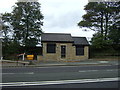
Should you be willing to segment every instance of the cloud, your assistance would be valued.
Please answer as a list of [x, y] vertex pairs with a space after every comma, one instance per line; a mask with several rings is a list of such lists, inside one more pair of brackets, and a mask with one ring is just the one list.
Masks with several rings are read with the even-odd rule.
[[84, 6], [88, 3], [87, 0], [41, 0], [41, 7], [43, 14], [45, 18], [44, 17], [44, 22], [43, 31], [44, 31], [48, 33], [70, 33], [74, 36], [81, 36], [88, 37], [92, 37], [92, 36], [94, 32], [90, 31], [88, 32], [82, 31], [82, 29], [77, 26], [77, 24], [81, 19], [82, 21], [82, 15], [86, 14], [85, 13], [84, 8]]
[[[86, 32], [82, 31], [82, 29], [77, 26], [77, 24], [81, 19], [82, 21], [82, 15], [84, 15], [85, 14], [84, 7], [88, 2], [88, 0], [39, 0], [39, 1], [41, 5], [41, 12], [42, 12], [44, 16], [44, 21], [43, 19], [44, 24], [43, 28], [42, 26], [44, 32], [59, 33], [70, 33], [75, 36], [81, 36], [92, 37], [92, 34], [95, 32], [90, 31], [92, 32]], [[9, 4], [8, 1], [9, 0], [3, 0], [2, 2], [1, 0], [0, 6], [1, 10], [0, 8], [0, 13], [5, 12], [11, 12], [12, 10], [12, 6], [16, 4], [14, 3], [18, 1], [16, 0], [10, 0]]]
[[68, 28], [74, 25], [78, 25], [77, 24], [79, 21], [82, 15], [77, 11], [71, 11], [73, 12], [68, 12], [61, 15], [53, 16], [55, 15], [48, 16], [44, 19], [48, 22], [45, 22], [46, 25], [44, 26], [50, 27], [48, 28], [59, 26], [57, 27], [64, 28]]
[[61, 28], [57, 26], [56, 27], [48, 28], [45, 29], [47, 30], [46, 33], [71, 33], [72, 36], [76, 36], [83, 37], [91, 38], [95, 32], [93, 31], [82, 31], [84, 30], [78, 27], [74, 26], [73, 26], [66, 28]]
[[16, 0], [2, 0], [0, 3], [0, 13], [11, 12], [12, 10], [12, 6], [16, 4], [14, 3], [18, 1]]
[[81, 0], [43, 0], [43, 1], [41, 0], [41, 7], [43, 14], [45, 18], [44, 19], [44, 26], [47, 27], [51, 28], [52, 27], [61, 27], [65, 28], [70, 27], [75, 24], [77, 25], [77, 23], [80, 19], [81, 20], [82, 15], [86, 12], [83, 10], [85, 4], [86, 6], [86, 3], [84, 3], [84, 5], [82, 5], [83, 3], [79, 1]]

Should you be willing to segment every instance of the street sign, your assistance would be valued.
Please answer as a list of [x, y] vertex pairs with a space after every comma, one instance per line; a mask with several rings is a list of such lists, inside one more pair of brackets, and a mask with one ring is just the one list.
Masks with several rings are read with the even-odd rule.
[[27, 60], [33, 60], [34, 59], [34, 55], [27, 55]]

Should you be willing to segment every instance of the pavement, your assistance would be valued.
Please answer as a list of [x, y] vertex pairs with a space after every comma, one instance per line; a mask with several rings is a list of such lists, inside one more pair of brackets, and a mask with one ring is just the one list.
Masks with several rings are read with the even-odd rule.
[[33, 61], [33, 64], [29, 65], [27, 62], [29, 61], [25, 62], [27, 61], [23, 61], [27, 64], [20, 63], [14, 62], [16, 63], [11, 62], [13, 63], [9, 62], [11, 63], [2, 63], [1, 66], [4, 67], [38, 67], [53, 66], [68, 66], [83, 65], [119, 65], [119, 62], [120, 60], [97, 60], [90, 59], [86, 60], [82, 60], [78, 62], [54, 62], [56, 61], [52, 62], [54, 61], [50, 62], [41, 62], [37, 63], [36, 61]]

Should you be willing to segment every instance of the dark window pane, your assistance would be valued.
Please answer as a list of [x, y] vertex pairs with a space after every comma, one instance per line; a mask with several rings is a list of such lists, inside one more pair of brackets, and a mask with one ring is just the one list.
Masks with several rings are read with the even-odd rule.
[[56, 44], [47, 44], [47, 53], [56, 53]]
[[84, 46], [76, 46], [76, 55], [84, 55]]

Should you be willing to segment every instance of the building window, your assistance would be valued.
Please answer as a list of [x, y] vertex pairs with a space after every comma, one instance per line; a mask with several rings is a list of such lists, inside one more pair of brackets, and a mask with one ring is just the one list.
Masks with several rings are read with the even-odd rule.
[[47, 53], [56, 53], [56, 44], [47, 44]]
[[84, 46], [76, 46], [76, 55], [81, 55], [79, 56], [84, 55]]

